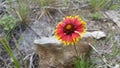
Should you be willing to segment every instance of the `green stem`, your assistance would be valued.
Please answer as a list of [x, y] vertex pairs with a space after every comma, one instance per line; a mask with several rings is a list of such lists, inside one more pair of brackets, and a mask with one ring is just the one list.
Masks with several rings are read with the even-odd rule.
[[77, 56], [77, 58], [79, 58], [79, 54], [77, 50], [75, 43], [73, 46]]
[[76, 53], [77, 58], [78, 62], [76, 63], [79, 63], [79, 67], [81, 67], [80, 62], [80, 61], [79, 57], [80, 59], [79, 55], [80, 56], [76, 46], [74, 43], [73, 47]]

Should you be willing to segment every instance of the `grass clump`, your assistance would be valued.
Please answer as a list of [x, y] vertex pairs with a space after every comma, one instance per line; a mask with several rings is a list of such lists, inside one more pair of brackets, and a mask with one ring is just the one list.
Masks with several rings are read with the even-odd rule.
[[[30, 4], [29, 6], [30, 2], [29, 0], [16, 0], [15, 3], [11, 0], [8, 0], [7, 3], [8, 3], [10, 7], [9, 10], [10, 10], [9, 13], [13, 14], [13, 16], [17, 15], [17, 16], [21, 22], [21, 23], [25, 25], [28, 24], [28, 19], [30, 12]], [[17, 14], [14, 14], [15, 13]]]
[[103, 19], [103, 17], [101, 13], [100, 12], [96, 12], [91, 14], [91, 18], [94, 20], [99, 20]]
[[40, 7], [54, 7], [60, 5], [58, 3], [60, 2], [56, 0], [34, 0], [34, 3], [38, 4]]
[[30, 13], [30, 9], [27, 3], [26, 5], [26, 2], [28, 1], [23, 2], [25, 1], [20, 1], [18, 2], [19, 6], [19, 8], [20, 9], [16, 10], [16, 12], [19, 18], [22, 22], [23, 24], [27, 24], [27, 19]]
[[85, 60], [83, 59], [85, 58], [78, 58], [80, 59], [76, 59], [74, 63], [75, 64], [75, 68], [93, 68], [93, 65], [90, 65], [90, 60], [89, 59]]
[[93, 11], [98, 11], [108, 9], [108, 10], [111, 9], [115, 9], [119, 7], [119, 3], [118, 2], [120, 1], [116, 0], [89, 0], [89, 2], [91, 6]]
[[54, 7], [59, 7], [60, 5], [60, 1], [56, 0], [34, 0], [34, 3], [38, 5], [41, 10], [47, 12], [52, 12], [50, 11], [56, 8]]
[[18, 9], [16, 11], [17, 14], [22, 23], [26, 25], [27, 23], [28, 25], [28, 17], [30, 13], [29, 1], [27, 0], [22, 0], [24, 1], [19, 0], [17, 1], [18, 5]]

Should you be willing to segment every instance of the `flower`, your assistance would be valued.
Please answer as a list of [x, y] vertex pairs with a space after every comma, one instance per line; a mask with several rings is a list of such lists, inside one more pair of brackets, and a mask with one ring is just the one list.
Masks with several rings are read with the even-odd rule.
[[66, 45], [71, 45], [69, 44], [73, 45], [79, 41], [79, 39], [82, 39], [83, 34], [86, 33], [86, 22], [81, 19], [77, 16], [68, 16], [64, 18], [63, 17], [63, 21], [58, 23], [58, 25], [56, 27], [55, 34], [56, 38]]

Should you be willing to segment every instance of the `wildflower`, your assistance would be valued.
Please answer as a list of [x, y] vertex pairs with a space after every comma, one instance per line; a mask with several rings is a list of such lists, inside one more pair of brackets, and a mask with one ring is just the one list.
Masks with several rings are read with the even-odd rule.
[[86, 22], [81, 19], [77, 16], [68, 16], [64, 18], [62, 22], [59, 22], [57, 26], [56, 25], [55, 35], [57, 38], [59, 40], [66, 45], [68, 45], [72, 44], [73, 45], [79, 41], [80, 38], [81, 40], [83, 35], [86, 31]]

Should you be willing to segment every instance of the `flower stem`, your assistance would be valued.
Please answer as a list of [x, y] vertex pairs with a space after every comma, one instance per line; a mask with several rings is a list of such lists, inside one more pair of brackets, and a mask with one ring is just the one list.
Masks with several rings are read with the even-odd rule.
[[75, 43], [73, 46], [76, 53], [77, 59], [79, 59], [79, 54], [77, 50]]
[[78, 67], [82, 66], [80, 64], [80, 57], [78, 56], [80, 56], [76, 46], [74, 43], [73, 47], [76, 53], [76, 56], [78, 57], [76, 57], [78, 65], [80, 66]]

